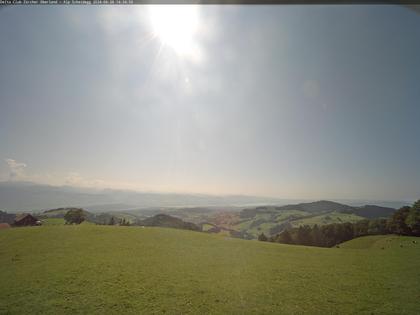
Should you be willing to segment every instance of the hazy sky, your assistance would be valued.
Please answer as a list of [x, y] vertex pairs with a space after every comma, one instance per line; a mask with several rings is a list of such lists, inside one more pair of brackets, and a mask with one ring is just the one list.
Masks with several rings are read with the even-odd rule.
[[0, 12], [0, 180], [25, 180], [60, 185], [130, 188], [140, 190], [261, 195], [288, 198], [321, 198], [414, 199], [420, 197], [420, 15], [404, 7], [392, 6], [209, 6], [194, 8], [176, 7], [175, 11], [143, 6], [5, 7]]

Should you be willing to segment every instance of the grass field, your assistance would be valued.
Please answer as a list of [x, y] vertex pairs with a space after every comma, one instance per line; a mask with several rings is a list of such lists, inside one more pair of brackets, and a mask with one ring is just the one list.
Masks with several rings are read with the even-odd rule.
[[55, 225], [63, 225], [65, 224], [65, 220], [62, 218], [47, 218], [42, 220], [42, 225], [46, 226]]
[[77, 226], [46, 226], [0, 230], [0, 314], [164, 314], [376, 314], [418, 314], [420, 307], [420, 244], [411, 242], [416, 238], [391, 236], [367, 237], [347, 242], [339, 248], [320, 248], [241, 240], [203, 233], [171, 229], [85, 225]]
[[[42, 219], [42, 224], [43, 226], [60, 225], [64, 225], [65, 223], [65, 222], [64, 218], [45, 218], [47, 219]], [[81, 225], [92, 225], [95, 224], [87, 221], [85, 221], [81, 223], [83, 224]]]

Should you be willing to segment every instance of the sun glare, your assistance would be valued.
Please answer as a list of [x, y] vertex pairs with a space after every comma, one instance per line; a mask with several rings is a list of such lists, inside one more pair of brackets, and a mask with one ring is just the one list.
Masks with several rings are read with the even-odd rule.
[[150, 7], [150, 17], [154, 35], [161, 41], [162, 45], [171, 47], [178, 55], [194, 55], [195, 49], [194, 37], [198, 28], [198, 15], [197, 6], [191, 5], [155, 5]]

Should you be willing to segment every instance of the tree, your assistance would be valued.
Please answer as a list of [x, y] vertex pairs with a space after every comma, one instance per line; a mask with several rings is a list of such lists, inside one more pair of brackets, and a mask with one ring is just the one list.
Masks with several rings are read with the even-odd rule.
[[315, 246], [323, 246], [323, 237], [321, 232], [317, 224], [315, 224], [312, 229], [311, 234], [312, 244]]
[[130, 221], [128, 219], [126, 220], [125, 218], [121, 218], [123, 219], [120, 219], [120, 223], [118, 223], [122, 226], [128, 226], [130, 225]]
[[385, 219], [373, 219], [369, 221], [368, 232], [369, 235], [384, 235], [389, 233], [387, 222], [387, 220]]
[[293, 242], [290, 232], [287, 230], [285, 230], [285, 231], [281, 233], [277, 239], [277, 242], [287, 244], [292, 244]]
[[407, 206], [404, 206], [395, 212], [391, 218], [390, 218], [388, 223], [390, 231], [393, 233], [401, 235], [409, 235], [410, 233], [410, 228], [407, 226], [406, 221], [408, 214], [410, 213], [411, 207]]
[[420, 199], [418, 200], [413, 204], [411, 208], [416, 210], [420, 210]]
[[322, 244], [326, 247], [331, 247], [337, 244], [337, 233], [336, 224], [328, 224], [330, 225], [325, 225], [321, 226], [321, 232], [323, 236], [324, 240], [324, 244]]
[[420, 200], [419, 200], [415, 203], [414, 203], [407, 215], [405, 222], [406, 226], [410, 229], [410, 234], [417, 236], [420, 236]]
[[112, 215], [109, 221], [108, 225], [115, 225], [115, 220], [113, 216]]
[[354, 237], [368, 235], [369, 225], [369, 220], [360, 220], [362, 221], [357, 221], [354, 225], [353, 230], [354, 228]]
[[353, 224], [349, 222], [346, 222], [342, 224], [342, 232], [341, 236], [340, 243], [346, 241], [350, 240], [354, 238]]
[[264, 233], [262, 233], [258, 236], [258, 240], [261, 241], [267, 241], [268, 240], [267, 235], [266, 237]]
[[310, 245], [312, 244], [311, 233], [311, 227], [307, 225], [305, 225], [299, 227], [297, 233], [297, 244], [306, 245]]
[[82, 223], [85, 219], [85, 214], [83, 210], [84, 209], [70, 209], [64, 216], [64, 218], [66, 222], [66, 224], [78, 224]]

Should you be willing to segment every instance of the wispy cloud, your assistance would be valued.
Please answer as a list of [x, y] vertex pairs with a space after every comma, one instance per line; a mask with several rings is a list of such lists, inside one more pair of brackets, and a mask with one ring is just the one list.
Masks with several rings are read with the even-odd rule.
[[27, 163], [17, 161], [16, 159], [6, 158], [4, 160], [7, 166], [7, 170], [6, 177], [1, 178], [0, 180], [17, 181], [23, 181], [56, 186], [69, 185], [67, 186], [103, 189], [109, 188], [118, 189], [145, 190], [145, 187], [140, 186], [135, 182], [101, 179], [86, 176], [76, 171], [62, 172], [32, 172]]
[[25, 163], [19, 162], [13, 159], [9, 158], [8, 158], [5, 160], [9, 168], [9, 180], [21, 180], [25, 178], [25, 169], [27, 166]]
[[76, 172], [71, 172], [65, 177], [64, 182], [64, 184], [72, 186], [88, 187], [103, 188], [109, 187], [109, 183], [99, 179], [91, 179], [83, 177], [83, 176]]

